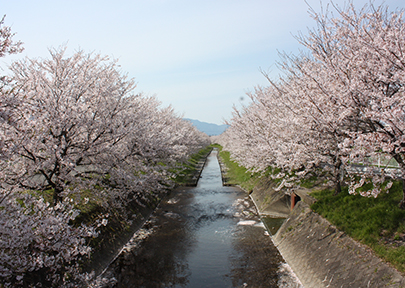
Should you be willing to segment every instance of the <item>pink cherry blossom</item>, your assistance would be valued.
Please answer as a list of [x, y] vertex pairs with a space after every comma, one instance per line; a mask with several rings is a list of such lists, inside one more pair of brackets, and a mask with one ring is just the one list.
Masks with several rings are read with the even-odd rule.
[[[350, 2], [346, 9], [341, 9], [332, 4], [335, 15], [328, 11], [317, 13], [311, 9], [310, 13], [316, 24], [316, 28], [310, 29], [307, 34], [301, 34], [296, 37], [306, 50], [298, 56], [282, 53], [278, 65], [283, 73], [276, 81], [265, 74], [270, 83], [270, 87], [258, 87], [249, 95], [252, 101], [249, 106], [236, 110], [229, 122], [231, 126], [219, 140], [238, 162], [255, 171], [264, 171], [269, 166], [281, 168], [285, 175], [290, 175], [290, 181], [296, 180], [318, 167], [331, 170], [330, 175], [338, 194], [344, 173], [358, 173], [349, 166], [354, 163], [370, 163], [372, 159], [382, 156], [389, 156], [396, 160], [402, 172], [402, 179], [405, 172], [404, 113], [404, 76], [405, 60], [403, 50], [405, 46], [404, 10], [389, 12], [386, 6], [373, 7], [370, 3], [358, 12]], [[391, 170], [370, 168], [366, 173], [360, 173], [361, 181], [350, 183], [349, 191], [353, 193], [370, 178], [376, 188], [363, 195], [376, 197], [382, 188], [388, 190], [392, 182], [384, 183], [385, 176], [396, 177]], [[400, 206], [405, 209], [405, 199]]]

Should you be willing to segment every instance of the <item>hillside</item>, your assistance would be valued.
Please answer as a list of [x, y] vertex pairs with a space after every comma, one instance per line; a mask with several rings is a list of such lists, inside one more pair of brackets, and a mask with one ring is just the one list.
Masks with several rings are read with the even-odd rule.
[[225, 124], [221, 125], [214, 124], [212, 123], [202, 122], [198, 120], [186, 118], [183, 119], [189, 121], [197, 128], [197, 129], [205, 133], [210, 136], [213, 136], [222, 134], [229, 126]]

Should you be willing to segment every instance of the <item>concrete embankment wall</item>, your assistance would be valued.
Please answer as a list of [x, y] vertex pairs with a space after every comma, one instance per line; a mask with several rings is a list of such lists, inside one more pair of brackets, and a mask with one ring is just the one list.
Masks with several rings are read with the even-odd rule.
[[405, 279], [403, 275], [380, 259], [367, 247], [355, 241], [332, 225], [318, 214], [312, 211], [309, 205], [315, 200], [306, 194], [304, 189], [298, 192], [301, 199], [291, 211], [290, 198], [284, 191], [275, 191], [275, 185], [269, 180], [263, 180], [253, 191], [250, 195], [261, 214], [270, 215], [278, 217], [284, 215], [287, 219], [276, 234], [272, 236], [272, 240], [286, 261], [291, 267], [302, 283], [306, 288], [337, 287], [405, 287]]
[[284, 218], [289, 216], [290, 212], [290, 207], [291, 198], [283, 192], [277, 191], [274, 189], [278, 186], [275, 182], [270, 179], [262, 179], [258, 185], [256, 185], [250, 195], [251, 198], [255, 204], [260, 214], [275, 217], [280, 217]]
[[369, 248], [355, 241], [309, 208], [308, 204], [300, 201], [279, 230], [273, 237], [273, 241], [283, 256], [306, 288], [335, 287], [405, 287], [405, 279], [401, 274], [373, 254]]

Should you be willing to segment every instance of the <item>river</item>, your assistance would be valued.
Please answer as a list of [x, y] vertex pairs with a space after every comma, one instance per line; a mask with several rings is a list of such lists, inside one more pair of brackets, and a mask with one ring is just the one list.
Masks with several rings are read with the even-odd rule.
[[222, 186], [221, 173], [215, 149], [208, 158], [197, 187], [179, 188], [174, 191], [162, 202], [143, 228], [138, 231], [124, 249], [120, 255], [110, 266], [105, 274], [116, 279], [115, 287], [219, 287], [302, 287], [273, 244], [268, 232], [260, 219], [252, 202], [246, 193], [239, 188]]

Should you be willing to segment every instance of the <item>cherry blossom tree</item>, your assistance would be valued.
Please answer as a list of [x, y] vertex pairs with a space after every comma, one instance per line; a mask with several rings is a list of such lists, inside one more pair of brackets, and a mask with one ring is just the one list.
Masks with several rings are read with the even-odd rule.
[[[230, 149], [234, 158], [246, 167], [255, 171], [265, 171], [269, 166], [280, 168], [283, 173], [275, 176], [285, 178], [283, 185], [292, 185], [321, 164], [327, 169], [332, 168], [332, 179], [336, 185], [336, 190], [340, 192], [340, 162], [335, 169], [338, 150], [336, 136], [330, 128], [315, 117], [313, 112], [309, 114], [311, 106], [303, 106], [303, 89], [299, 89], [300, 94], [296, 94], [291, 85], [285, 81], [276, 85], [273, 81], [271, 86], [266, 88], [256, 87], [254, 92], [248, 94], [252, 101], [250, 105], [243, 109], [243, 113], [236, 111], [232, 119], [231, 126], [224, 136], [229, 137], [230, 132], [234, 135], [234, 139], [226, 141], [225, 149]], [[250, 147], [241, 151], [231, 146]], [[325, 125], [327, 129], [320, 130], [321, 125]]]
[[118, 143], [114, 144], [114, 148], [105, 160], [110, 165], [108, 172], [110, 176], [109, 180], [113, 182], [116, 189], [116, 197], [122, 198], [122, 202], [126, 204], [128, 197], [136, 200], [147, 201], [146, 196], [150, 197], [154, 191], [158, 197], [161, 192], [173, 187], [174, 183], [171, 179], [171, 170], [181, 162], [185, 161], [189, 156], [210, 143], [208, 136], [204, 133], [200, 132], [193, 126], [176, 114], [172, 107], [161, 108], [161, 103], [154, 97], [129, 96], [124, 99], [133, 103], [119, 116], [128, 123], [125, 128], [128, 132], [124, 139]]
[[[36, 60], [28, 59], [13, 64], [11, 68], [17, 88], [15, 94], [24, 104], [19, 107], [19, 113], [23, 117], [18, 121], [19, 126], [14, 129], [14, 138], [20, 139], [19, 151], [20, 161], [25, 170], [24, 179], [18, 178], [18, 185], [24, 188], [35, 189], [51, 188], [54, 192], [54, 203], [60, 202], [64, 193], [71, 193], [72, 186], [77, 190], [87, 189], [107, 175], [119, 178], [145, 178], [157, 173], [148, 173], [164, 166], [157, 163], [167, 165], [190, 154], [189, 148], [196, 145], [201, 139], [195, 138], [196, 130], [187, 131], [186, 124], [174, 112], [172, 108], [161, 109], [160, 104], [155, 98], [131, 94], [135, 86], [133, 79], [128, 80], [117, 70], [116, 63], [98, 55], [87, 55], [80, 51], [71, 57], [64, 57], [65, 49], [51, 51], [51, 60]], [[126, 185], [140, 181], [125, 181]], [[103, 187], [108, 190], [112, 187]]]
[[135, 87], [133, 80], [128, 80], [117, 71], [115, 62], [108, 62], [108, 58], [97, 55], [87, 55], [80, 51], [71, 57], [64, 58], [65, 49], [51, 51], [51, 60], [26, 59], [12, 64], [11, 69], [14, 73], [15, 95], [22, 104], [17, 107], [20, 118], [13, 130], [13, 138], [20, 141], [17, 153], [19, 157], [19, 165], [24, 166], [24, 179], [19, 178], [16, 184], [29, 190], [49, 188], [54, 191], [54, 203], [60, 202], [63, 197], [62, 192], [66, 192], [66, 186], [75, 186], [79, 189], [84, 189], [80, 186], [91, 182], [98, 177], [86, 176], [93, 173], [102, 174], [106, 172], [104, 167], [107, 163], [105, 158], [112, 146], [123, 138], [129, 132], [121, 128], [128, 124], [118, 116], [130, 103], [124, 99]]
[[[92, 223], [80, 224], [75, 218], [82, 212], [75, 208], [76, 204], [84, 201], [81, 196], [82, 191], [91, 191], [99, 199], [103, 199], [104, 213], [117, 209], [130, 222], [127, 206], [133, 201], [145, 205], [175, 184], [170, 179], [170, 169], [209, 142], [208, 136], [198, 131], [174, 112], [171, 107], [162, 108], [156, 98], [133, 93], [135, 82], [119, 71], [116, 62], [100, 55], [88, 54], [80, 51], [66, 58], [66, 48], [50, 50], [51, 59], [26, 59], [13, 63], [11, 67], [12, 77], [1, 90], [3, 103], [0, 131], [1, 146], [0, 183], [0, 276], [4, 285], [19, 286], [33, 285], [74, 287], [91, 276], [82, 272], [79, 263], [91, 253], [87, 238], [97, 237], [97, 227], [108, 224], [107, 215], [101, 214]], [[52, 202], [42, 196], [46, 192], [52, 193]]]
[[97, 237], [96, 224], [92, 227], [83, 225], [76, 227], [69, 224], [74, 220], [79, 212], [73, 208], [70, 203], [59, 203], [52, 208], [48, 203], [27, 193], [19, 194], [14, 193], [1, 201], [0, 218], [0, 276], [2, 285], [16, 287], [30, 285], [76, 287], [86, 279], [87, 275], [80, 270], [78, 260], [90, 255], [91, 249], [86, 243], [86, 238]]
[[[403, 10], [389, 12], [386, 6], [375, 7], [370, 5], [357, 12], [352, 4], [345, 9], [335, 7], [339, 17], [334, 17], [329, 14], [313, 13], [318, 25], [318, 29], [311, 32], [308, 37], [299, 37], [300, 42], [311, 51], [314, 58], [324, 66], [323, 70], [329, 77], [330, 85], [333, 85], [333, 93], [328, 98], [331, 103], [340, 108], [340, 119], [350, 120], [350, 125], [339, 125], [339, 129], [344, 133], [345, 137], [341, 144], [342, 151], [349, 156], [345, 160], [365, 160], [383, 152], [390, 155], [398, 162], [403, 175], [405, 171], [403, 143], [404, 119], [404, 56], [403, 51], [405, 27]], [[377, 196], [381, 189], [376, 188], [364, 194]], [[384, 178], [373, 175], [374, 184], [381, 184]], [[405, 197], [401, 202], [400, 207], [405, 208]]]
[[[0, 91], [1, 95], [0, 102], [0, 129], [4, 130], [8, 129], [9, 125], [13, 125], [15, 120], [19, 115], [14, 113], [12, 107], [14, 107], [18, 104], [15, 98], [14, 99], [10, 92], [6, 87], [8, 83], [8, 79], [4, 76], [0, 76]], [[0, 22], [0, 58], [5, 56], [9, 54], [15, 54], [23, 51], [22, 42], [17, 40], [17, 42], [13, 41], [13, 37], [15, 34], [11, 32], [11, 28], [8, 26], [4, 26], [4, 21], [5, 17], [4, 15]], [[1, 160], [6, 159], [9, 151], [7, 149], [8, 143], [5, 142], [6, 140], [3, 133], [1, 133], [0, 140], [0, 154]]]
[[[267, 153], [274, 157], [274, 164], [279, 167], [290, 167], [296, 170], [301, 164], [307, 169], [322, 163], [331, 168], [336, 188], [336, 193], [340, 191], [340, 175], [343, 167], [351, 163], [360, 161], [365, 162], [372, 157], [384, 153], [395, 159], [404, 174], [403, 127], [404, 122], [403, 91], [404, 64], [403, 53], [404, 30], [403, 10], [388, 13], [388, 7], [367, 5], [357, 13], [352, 3], [343, 9], [332, 5], [337, 16], [327, 11], [319, 13], [310, 11], [318, 27], [308, 31], [307, 35], [300, 34], [296, 39], [309, 51], [298, 56], [283, 54], [279, 65], [284, 74], [276, 81], [268, 78], [273, 88], [265, 92], [256, 90], [252, 97], [262, 104], [262, 115], [256, 118], [255, 125], [266, 125], [277, 137], [269, 139], [270, 146], [277, 147], [281, 154], [274, 153], [274, 149], [267, 148]], [[370, 177], [377, 188], [361, 194], [376, 197], [381, 190], [378, 186], [384, 183], [385, 170], [375, 174], [361, 174], [362, 180], [351, 184], [350, 191], [353, 192]], [[241, 119], [233, 119], [231, 130], [243, 140], [246, 129], [259, 129], [240, 125]], [[242, 118], [254, 119], [252, 106], [248, 108]], [[247, 139], [256, 150], [257, 139]], [[281, 116], [273, 111], [275, 107], [281, 111]], [[252, 131], [248, 137], [258, 137]], [[289, 125], [283, 126], [281, 121], [286, 121]], [[404, 209], [405, 197], [400, 206]], [[280, 127], [290, 127], [287, 129], [277, 129]], [[264, 106], [269, 112], [263, 112]], [[388, 184], [384, 189], [390, 188]]]
[[[274, 121], [277, 117], [268, 110], [266, 108], [260, 100], [256, 99], [255, 95], [251, 93], [249, 96], [252, 100], [251, 104], [240, 109], [234, 108], [232, 119], [229, 121], [230, 127], [220, 138], [220, 142], [224, 149], [232, 152], [232, 157], [242, 165], [253, 171], [264, 171], [267, 167], [275, 165], [277, 158], [277, 141], [279, 140], [277, 126]], [[271, 106], [270, 109], [277, 114], [278, 112], [275, 106]], [[255, 92], [259, 94], [259, 86]]]
[[4, 26], [4, 22], [5, 16], [3, 16], [3, 17], [0, 21], [0, 57], [4, 57], [9, 54], [14, 54], [19, 53], [23, 51], [22, 42], [20, 41], [15, 42], [12, 38], [14, 37], [15, 33], [11, 33], [11, 27], [7, 26]]
[[[290, 130], [289, 133], [294, 134], [293, 143], [305, 144], [297, 153], [298, 163], [306, 169], [312, 169], [322, 164], [325, 169], [331, 171], [332, 180], [335, 185], [335, 193], [338, 194], [341, 190], [341, 175], [344, 163], [343, 158], [345, 155], [338, 145], [345, 139], [346, 132], [353, 126], [353, 115], [347, 116], [345, 108], [339, 105], [334, 101], [335, 95], [334, 79], [327, 72], [324, 68], [323, 63], [308, 57], [289, 57], [285, 56], [285, 61], [280, 64], [286, 76], [280, 79], [281, 84], [276, 84], [271, 82], [283, 95], [283, 101], [294, 113], [290, 121], [294, 121], [300, 124], [295, 127], [299, 130]], [[309, 156], [310, 157], [301, 157], [301, 155]]]
[[[78, 266], [78, 259], [89, 255], [90, 249], [85, 242], [85, 238], [96, 236], [95, 226], [91, 227], [83, 225], [79, 227], [72, 226], [68, 223], [76, 217], [77, 211], [73, 209], [70, 203], [59, 203], [56, 207], [51, 207], [41, 199], [29, 193], [22, 193], [17, 187], [13, 186], [14, 182], [9, 178], [18, 179], [25, 173], [18, 161], [16, 152], [21, 141], [15, 137], [17, 132], [22, 132], [18, 123], [21, 119], [19, 112], [22, 104], [16, 96], [8, 78], [1, 77], [2, 83], [0, 89], [1, 98], [0, 103], [0, 177], [2, 181], [0, 189], [0, 272], [1, 286], [12, 287], [31, 285], [36, 283], [72, 287], [77, 283], [83, 280], [86, 275], [81, 272]], [[13, 42], [10, 27], [3, 26], [4, 18], [0, 22], [0, 57], [22, 51], [21, 42]]]

